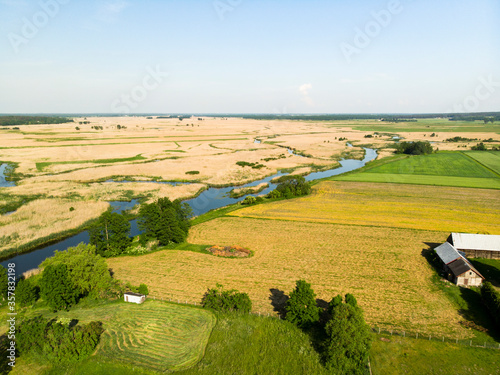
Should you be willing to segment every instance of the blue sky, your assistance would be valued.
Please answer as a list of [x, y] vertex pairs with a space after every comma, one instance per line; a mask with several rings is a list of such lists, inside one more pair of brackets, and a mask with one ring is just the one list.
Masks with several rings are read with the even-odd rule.
[[307, 1], [285, 0], [112, 0], [108, 1], [78, 0], [0, 0], [0, 113], [144, 113], [148, 112], [165, 113], [193, 112], [206, 113], [420, 113], [459, 111], [500, 111], [500, 2], [496, 0], [359, 0], [355, 1], [325, 0]]

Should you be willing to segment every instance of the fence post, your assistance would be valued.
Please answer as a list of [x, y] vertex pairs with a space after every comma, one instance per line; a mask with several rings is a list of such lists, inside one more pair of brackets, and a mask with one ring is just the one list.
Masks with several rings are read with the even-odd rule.
[[405, 331], [403, 331], [403, 337], [405, 337]]
[[393, 333], [392, 329], [390, 332], [391, 335], [391, 337]]
[[458, 337], [456, 340], [456, 344], [458, 344]]
[[472, 340], [470, 340], [470, 346], [472, 346]]
[[486, 341], [484, 344], [484, 348], [486, 348]]
[[380, 326], [378, 329], [378, 333], [380, 334]]
[[431, 335], [429, 335], [429, 342], [431, 339]]
[[418, 338], [418, 331], [416, 334], [416, 338]]

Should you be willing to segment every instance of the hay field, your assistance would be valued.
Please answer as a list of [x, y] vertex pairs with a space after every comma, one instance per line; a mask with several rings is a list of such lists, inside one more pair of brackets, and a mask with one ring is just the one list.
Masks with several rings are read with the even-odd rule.
[[494, 190], [404, 185], [331, 181], [325, 181], [313, 186], [313, 194], [291, 201], [284, 200], [245, 208], [231, 213], [232, 216], [328, 223], [401, 228], [447, 232], [462, 232], [500, 234], [500, 193]]
[[107, 260], [117, 278], [137, 284], [143, 282], [150, 286], [151, 294], [168, 298], [200, 302], [203, 293], [218, 282], [229, 288], [234, 288], [249, 293], [255, 311], [274, 313], [270, 298], [272, 289], [279, 289], [287, 294], [292, 290], [297, 279], [304, 278], [312, 284], [318, 298], [328, 301], [338, 293], [354, 293], [365, 312], [366, 321], [370, 324], [389, 328], [394, 327], [451, 335], [466, 335], [466, 331], [458, 325], [460, 317], [449, 301], [430, 281], [433, 272], [420, 253], [427, 248], [426, 242], [436, 243], [446, 240], [446, 233], [392, 228], [381, 228], [242, 218], [223, 217], [198, 225], [191, 230], [188, 242], [227, 245], [237, 244], [252, 249], [256, 255], [248, 259], [224, 259], [204, 254], [172, 250], [167, 250], [139, 257], [122, 257]]
[[103, 322], [104, 331], [92, 361], [108, 361], [114, 363], [125, 363], [132, 367], [136, 366], [159, 372], [165, 372], [186, 369], [197, 363], [202, 357], [213, 327], [216, 321], [215, 316], [209, 311], [149, 300], [140, 305], [122, 302], [81, 309], [73, 309], [69, 312], [45, 313], [47, 318], [54, 317], [76, 319], [83, 323], [97, 320]]

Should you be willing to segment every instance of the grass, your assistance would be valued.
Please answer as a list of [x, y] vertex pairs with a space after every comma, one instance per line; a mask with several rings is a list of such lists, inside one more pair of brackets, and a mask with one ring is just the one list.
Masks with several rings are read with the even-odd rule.
[[[34, 310], [50, 318], [55, 316], [77, 319], [82, 323], [97, 320], [102, 321], [105, 330], [102, 336], [96, 352], [91, 362], [108, 363], [100, 373], [107, 373], [106, 371], [126, 366], [159, 372], [174, 371], [189, 368], [198, 362], [202, 357], [212, 329], [216, 321], [215, 316], [207, 310], [149, 300], [140, 305], [120, 301], [87, 308], [74, 308], [67, 312], [52, 313], [47, 310], [40, 309]], [[59, 368], [55, 367], [49, 372], [54, 374], [61, 373], [77, 374], [94, 373], [83, 370], [94, 368], [89, 359], [84, 366], [68, 366], [73, 370], [67, 373], [67, 367]]]
[[331, 178], [332, 180], [345, 181], [384, 182], [394, 183], [445, 186], [470, 187], [477, 188], [500, 189], [500, 175], [496, 172], [500, 167], [500, 157], [493, 155], [478, 156], [479, 153], [445, 152], [434, 154], [417, 156], [393, 157], [389, 160], [373, 163], [360, 170]]
[[360, 120], [351, 122], [350, 125], [355, 130], [392, 133], [407, 132], [422, 132], [427, 133], [428, 137], [433, 132], [456, 132], [479, 133], [500, 133], [500, 124], [496, 123], [490, 124], [486, 124], [482, 121], [449, 121], [441, 119], [419, 119], [415, 122], [388, 123], [384, 122]]
[[236, 314], [218, 315], [218, 320], [210, 338], [204, 358], [196, 365], [190, 369], [177, 373], [181, 375], [205, 375], [253, 374], [266, 375], [312, 374], [319, 375], [328, 373], [320, 363], [319, 356], [312, 346], [308, 336], [291, 323], [273, 318], [267, 318], [250, 315]]
[[52, 165], [65, 164], [86, 164], [90, 163], [97, 164], [107, 164], [133, 161], [144, 160], [148, 159], [139, 154], [135, 156], [127, 158], [114, 158], [106, 159], [84, 160], [72, 161], [50, 162], [42, 162], [36, 163], [36, 167], [38, 171], [42, 172], [45, 168]]
[[495, 173], [500, 174], [500, 152], [486, 151], [471, 151], [466, 153], [466, 155], [474, 159], [483, 165], [489, 168], [495, 172]]
[[412, 374], [417, 375], [426, 374], [430, 375], [445, 374], [464, 375], [469, 374], [473, 375], [480, 374], [500, 374], [500, 351], [498, 350], [469, 347], [456, 344], [393, 336], [382, 336], [374, 334], [370, 358], [373, 375], [387, 375]]

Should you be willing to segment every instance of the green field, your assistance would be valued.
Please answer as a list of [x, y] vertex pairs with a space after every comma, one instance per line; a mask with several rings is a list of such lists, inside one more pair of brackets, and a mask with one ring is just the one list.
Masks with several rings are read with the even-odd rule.
[[484, 133], [500, 133], [500, 124], [496, 123], [491, 124], [486, 124], [482, 121], [449, 121], [445, 119], [419, 119], [415, 122], [403, 122], [397, 123], [361, 120], [355, 120], [350, 123], [353, 129], [364, 131], [372, 131], [392, 133], [407, 132], [429, 132], [428, 136], [433, 132], [468, 132], [475, 133], [479, 132]]
[[370, 357], [373, 375], [397, 375], [402, 374], [417, 375], [450, 374], [457, 375], [500, 374], [500, 350], [470, 347], [456, 344], [393, 336], [374, 335]]
[[[41, 313], [49, 318], [56, 317], [75, 319], [83, 323], [97, 320], [103, 322], [104, 332], [92, 361], [108, 363], [103, 367], [107, 368], [126, 363], [130, 367], [138, 367], [149, 370], [161, 372], [184, 369], [192, 366], [198, 362], [202, 357], [212, 329], [215, 324], [216, 318], [211, 312], [201, 309], [149, 300], [143, 304], [139, 305], [120, 301], [87, 308], [74, 308], [68, 312], [60, 311], [56, 313], [52, 313], [45, 309], [37, 309], [32, 312]], [[19, 367], [19, 373], [34, 373], [27, 368]], [[53, 373], [66, 373], [67, 369], [53, 368]], [[75, 368], [76, 373], [81, 373]]]
[[444, 152], [435, 154], [395, 158], [391, 161], [374, 163], [358, 171], [334, 177], [331, 179], [342, 181], [384, 182], [429, 185], [481, 188], [500, 189], [500, 176], [496, 171], [500, 170], [500, 157], [493, 153], [485, 152], [484, 156], [477, 152]]
[[471, 151], [466, 153], [466, 155], [471, 157], [476, 160], [480, 163], [489, 168], [498, 174], [500, 174], [500, 152], [488, 151], [489, 152], [483, 151]]

